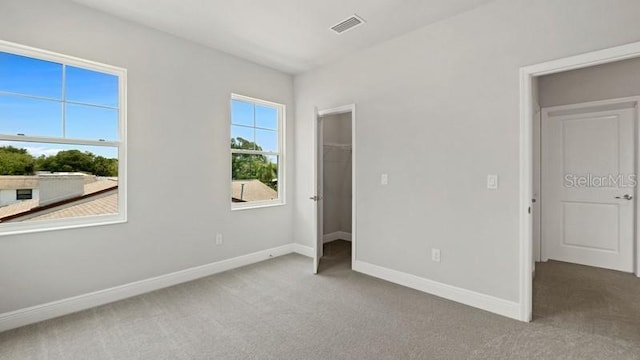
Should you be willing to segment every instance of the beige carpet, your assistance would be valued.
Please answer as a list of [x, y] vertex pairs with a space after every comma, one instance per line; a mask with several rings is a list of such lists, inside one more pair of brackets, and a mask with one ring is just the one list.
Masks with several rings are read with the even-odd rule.
[[[640, 359], [640, 349], [637, 304], [631, 305], [625, 301], [637, 296], [640, 281], [617, 273], [603, 275], [608, 291], [597, 296], [601, 285], [586, 285], [587, 281], [566, 280], [574, 274], [588, 274], [582, 267], [577, 271], [568, 270], [567, 264], [551, 263], [539, 265], [536, 283], [536, 322], [525, 324], [350, 271], [348, 244], [338, 241], [328, 246], [320, 275], [311, 275], [311, 259], [296, 255], [289, 255], [97, 308], [0, 334], [0, 359], [309, 359], [635, 359]], [[601, 315], [591, 318], [586, 315], [588, 308], [596, 308]], [[583, 295], [580, 285], [591, 286], [587, 297]], [[614, 289], [620, 290], [611, 306], [610, 295]], [[592, 325], [588, 320], [606, 321], [606, 325]], [[585, 298], [597, 300], [597, 305], [587, 305]], [[635, 311], [627, 317], [623, 311]], [[622, 279], [620, 285], [609, 284]]]

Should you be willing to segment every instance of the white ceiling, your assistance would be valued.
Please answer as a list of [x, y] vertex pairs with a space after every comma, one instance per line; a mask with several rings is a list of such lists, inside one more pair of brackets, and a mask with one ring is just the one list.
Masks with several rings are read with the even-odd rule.
[[[327, 64], [356, 50], [365, 48], [410, 31], [469, 10], [492, 0], [240, 0], [72, 0], [78, 3], [235, 55], [239, 57], [289, 73], [296, 74]], [[364, 18], [367, 23], [341, 35], [335, 35], [329, 28], [354, 13]]]

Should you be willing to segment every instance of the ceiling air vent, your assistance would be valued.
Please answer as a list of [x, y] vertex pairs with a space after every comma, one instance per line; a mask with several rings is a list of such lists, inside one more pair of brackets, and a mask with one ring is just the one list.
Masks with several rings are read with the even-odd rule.
[[329, 28], [337, 34], [341, 34], [356, 27], [365, 23], [363, 19], [358, 16], [354, 14], [348, 18]]

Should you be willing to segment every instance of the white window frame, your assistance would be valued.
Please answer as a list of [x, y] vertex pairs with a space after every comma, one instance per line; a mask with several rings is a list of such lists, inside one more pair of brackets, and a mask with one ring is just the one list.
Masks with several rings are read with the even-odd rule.
[[[232, 116], [232, 101], [236, 100], [254, 104], [255, 105], [262, 105], [276, 108], [278, 112], [278, 152], [262, 151], [252, 150], [230, 149], [229, 162], [230, 193], [228, 198], [231, 204], [231, 210], [243, 210], [285, 205], [285, 185], [286, 181], [285, 176], [286, 161], [285, 156], [285, 142], [286, 126], [285, 122], [286, 116], [286, 106], [282, 104], [255, 98], [232, 93], [229, 103], [229, 115], [228, 119], [229, 127], [229, 134], [231, 134]], [[278, 160], [278, 198], [273, 200], [261, 201], [255, 201], [240, 203], [233, 203], [232, 198], [231, 186], [233, 181], [232, 162], [233, 154], [249, 154], [273, 156], [277, 156]]]
[[112, 141], [76, 139], [70, 139], [58, 137], [31, 136], [0, 134], [0, 140], [5, 141], [52, 143], [71, 145], [82, 145], [108, 147], [114, 147], [118, 149], [118, 214], [111, 214], [48, 220], [0, 223], [0, 236], [23, 233], [47, 231], [122, 223], [127, 222], [127, 105], [127, 70], [122, 68], [82, 59], [49, 51], [0, 40], [0, 51], [4, 52], [57, 63], [117, 76], [118, 80], [118, 98], [119, 102], [118, 111], [118, 140]]

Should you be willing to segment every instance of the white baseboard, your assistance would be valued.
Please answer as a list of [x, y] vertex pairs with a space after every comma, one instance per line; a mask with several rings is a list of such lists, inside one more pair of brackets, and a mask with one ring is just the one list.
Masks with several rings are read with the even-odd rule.
[[0, 332], [84, 310], [142, 294], [193, 280], [266, 260], [275, 257], [295, 252], [308, 251], [305, 247], [298, 244], [288, 244], [282, 246], [208, 264], [187, 269], [168, 274], [98, 291], [6, 313], [0, 315]]
[[521, 321], [521, 307], [519, 303], [498, 298], [488, 295], [457, 287], [434, 281], [425, 278], [375, 265], [362, 261], [356, 260], [353, 269], [359, 272], [437, 296], [484, 310]]
[[346, 232], [342, 231], [338, 231], [327, 234], [323, 234], [323, 243], [326, 243], [338, 240], [342, 240], [351, 241], [352, 237], [351, 233]]
[[301, 245], [302, 244], [293, 243], [292, 246], [293, 252], [305, 256], [310, 257], [314, 257], [314, 248], [312, 247]]

